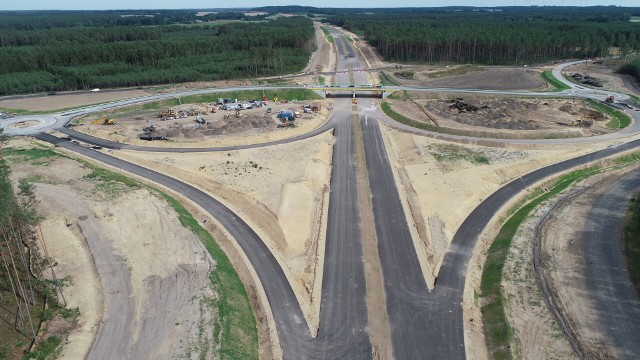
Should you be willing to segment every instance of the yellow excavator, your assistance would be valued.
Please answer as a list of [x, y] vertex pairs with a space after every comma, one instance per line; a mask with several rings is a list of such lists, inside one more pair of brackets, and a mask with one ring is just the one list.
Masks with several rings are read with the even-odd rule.
[[102, 117], [93, 121], [92, 124], [97, 125], [112, 125], [116, 124], [116, 123], [115, 119], [110, 119], [103, 117]]

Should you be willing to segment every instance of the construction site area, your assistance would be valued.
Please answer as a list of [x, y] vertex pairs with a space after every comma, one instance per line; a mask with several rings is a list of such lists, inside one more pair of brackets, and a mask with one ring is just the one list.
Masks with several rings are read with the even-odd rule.
[[309, 101], [269, 101], [263, 100], [238, 102], [237, 99], [221, 98], [217, 103], [201, 104], [185, 104], [157, 110], [142, 110], [138, 108], [122, 108], [115, 112], [88, 116], [78, 119], [74, 123], [73, 129], [82, 132], [99, 137], [132, 144], [148, 144], [152, 140], [156, 146], [170, 146], [160, 144], [168, 141], [178, 146], [198, 143], [202, 145], [211, 144], [221, 145], [231, 142], [236, 138], [240, 141], [257, 137], [266, 137], [270, 139], [284, 138], [310, 131], [322, 125], [327, 119], [328, 111], [321, 100]]
[[489, 137], [504, 137], [543, 138], [551, 136], [558, 137], [578, 137], [599, 135], [615, 131], [606, 125], [611, 121], [611, 116], [598, 110], [585, 100], [573, 99], [549, 99], [500, 97], [485, 95], [470, 95], [448, 96], [443, 99], [430, 97], [425, 99], [426, 95], [415, 92], [409, 94], [410, 100], [387, 100], [393, 111], [413, 120], [440, 127], [461, 130]]

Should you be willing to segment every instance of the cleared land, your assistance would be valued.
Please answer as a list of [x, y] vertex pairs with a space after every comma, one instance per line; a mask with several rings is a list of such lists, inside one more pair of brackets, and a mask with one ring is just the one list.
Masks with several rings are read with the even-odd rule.
[[407, 217], [413, 229], [413, 235], [425, 275], [432, 283], [437, 275], [443, 257], [455, 232], [470, 212], [486, 197], [510, 180], [546, 165], [593, 150], [579, 146], [527, 148], [504, 148], [450, 143], [401, 132], [382, 126], [383, 136], [396, 178]]
[[333, 137], [329, 132], [310, 139], [266, 148], [224, 152], [181, 154], [129, 152], [120, 150], [111, 154], [124, 159], [157, 170], [196, 186], [223, 202], [233, 210], [257, 232], [279, 261], [293, 288], [312, 332], [317, 331], [324, 256], [324, 245], [331, 170]]
[[[464, 97], [455, 97], [448, 99], [417, 99], [413, 101], [397, 100], [387, 100], [394, 112], [413, 120], [430, 125], [434, 125], [433, 118], [441, 128], [452, 129], [458, 133], [472, 136], [508, 138], [536, 138], [592, 136], [610, 132], [606, 125], [611, 120], [609, 116], [596, 110], [584, 100], [568, 99], [545, 99], [499, 98], [484, 96], [472, 96], [464, 95]], [[407, 94], [412, 99], [412, 93]]]
[[[112, 112], [85, 117], [77, 121], [80, 125], [73, 127], [78, 131], [117, 142], [148, 146], [182, 147], [205, 146], [215, 147], [264, 142], [292, 137], [306, 133], [319, 127], [326, 122], [329, 111], [324, 109], [317, 113], [303, 113], [302, 104], [319, 103], [323, 109], [327, 102], [323, 101], [294, 102], [273, 104], [271, 101], [269, 106], [240, 111], [240, 116], [236, 117], [234, 111], [219, 110], [211, 114], [212, 104], [188, 104], [171, 107], [174, 112], [193, 111], [200, 114], [206, 124], [196, 123], [196, 116], [164, 121], [159, 117], [160, 109], [146, 110], [142, 107], [125, 108]], [[301, 116], [295, 120], [294, 126], [278, 127], [282, 123], [276, 116], [280, 110], [300, 111]], [[143, 128], [156, 125], [153, 135], [164, 136], [169, 141], [147, 141], [138, 139], [144, 133]], [[105, 116], [115, 120], [115, 125], [92, 124], [98, 119]], [[160, 110], [169, 111], [169, 107], [164, 107]], [[266, 113], [268, 108], [272, 109], [272, 113]]]
[[[90, 357], [107, 351], [117, 357], [152, 358], [213, 358], [220, 345], [218, 315], [212, 301], [218, 296], [208, 277], [216, 265], [196, 235], [182, 226], [175, 212], [167, 202], [145, 189], [136, 189], [119, 182], [102, 180], [93, 170], [78, 162], [61, 156], [39, 159], [17, 156], [11, 159], [15, 178], [28, 177], [36, 183], [39, 211], [45, 218], [42, 227], [45, 243], [56, 264], [56, 277], [71, 279], [63, 290], [69, 308], [78, 307], [80, 314], [78, 325], [68, 336], [68, 343], [62, 351], [62, 358], [83, 358], [93, 351]], [[9, 145], [28, 148], [35, 145], [19, 140]]]
[[540, 76], [540, 69], [511, 67], [498, 67], [462, 65], [449, 67], [441, 66], [413, 66], [395, 70], [385, 70], [385, 74], [392, 77], [398, 83], [404, 85], [472, 89], [507, 90], [542, 90], [546, 88], [546, 84]]

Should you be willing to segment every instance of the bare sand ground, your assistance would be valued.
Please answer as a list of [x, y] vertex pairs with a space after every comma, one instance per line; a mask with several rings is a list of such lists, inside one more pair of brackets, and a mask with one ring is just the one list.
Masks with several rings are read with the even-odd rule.
[[606, 144], [592, 145], [589, 149], [583, 145], [541, 147], [534, 149], [497, 148], [472, 145], [455, 144], [397, 131], [382, 124], [381, 128], [406, 213], [413, 231], [413, 235], [427, 281], [431, 283], [437, 274], [443, 257], [453, 236], [462, 222], [475, 207], [490, 194], [509, 181], [538, 168], [606, 146]]
[[[443, 99], [414, 99], [415, 103], [411, 101], [395, 100], [387, 100], [394, 111], [408, 118], [433, 125], [432, 121], [425, 113], [434, 118], [441, 127], [449, 128], [467, 132], [474, 132], [486, 137], [539, 138], [564, 136], [572, 137], [592, 136], [614, 131], [606, 127], [606, 123], [610, 120], [609, 116], [593, 109], [584, 100], [572, 99], [520, 99], [509, 97], [504, 97], [468, 95], [462, 95], [458, 98], [464, 104], [477, 107], [478, 111], [460, 111], [453, 102], [455, 100]], [[585, 121], [592, 123], [585, 126]]]
[[[115, 117], [116, 125], [95, 125], [90, 122], [99, 116], [93, 116], [82, 120], [82, 124], [73, 128], [78, 131], [102, 138], [118, 142], [146, 146], [173, 147], [213, 147], [252, 144], [279, 140], [298, 136], [309, 132], [325, 124], [331, 111], [326, 108], [328, 101], [318, 101], [323, 108], [319, 113], [305, 114], [296, 120], [296, 127], [277, 128], [275, 117], [277, 112], [284, 109], [290, 109], [302, 112], [301, 105], [292, 103], [275, 105], [271, 105], [273, 113], [270, 125], [266, 125], [243, 131], [218, 135], [204, 135], [205, 128], [196, 127], [195, 117], [163, 121], [157, 118], [157, 112], [141, 115], [134, 115]], [[151, 125], [157, 126], [157, 131], [188, 128], [188, 132], [179, 134], [167, 141], [147, 141], [138, 139], [143, 130], [141, 129]], [[233, 122], [238, 120], [234, 117], [225, 121], [224, 115], [232, 115], [233, 111], [218, 111], [217, 113], [204, 115], [203, 119], [214, 124]], [[266, 108], [258, 108], [244, 111], [242, 115], [248, 118], [262, 116]], [[194, 105], [177, 106], [176, 111], [184, 109], [198, 108], [204, 105]], [[247, 122], [251, 127], [252, 120]]]
[[192, 184], [222, 201], [247, 222], [265, 242], [281, 265], [297, 296], [312, 333], [317, 332], [324, 253], [324, 245], [331, 167], [333, 136], [328, 132], [313, 138], [297, 142], [258, 149], [251, 149], [221, 153], [181, 154], [147, 153], [122, 151], [112, 152], [114, 156], [154, 169]]
[[15, 109], [19, 109], [31, 111], [54, 111], [74, 107], [120, 100], [145, 96], [153, 94], [153, 92], [142, 90], [124, 90], [122, 91], [94, 92], [88, 93], [84, 92], [72, 93], [63, 93], [56, 95], [34, 97], [19, 99], [0, 100], [0, 108]]
[[[59, 264], [54, 268], [58, 278], [70, 277], [71, 283], [63, 289], [68, 308], [79, 307], [80, 315], [77, 328], [69, 335], [61, 358], [77, 359], [85, 357], [93, 346], [99, 346], [101, 332], [109, 335], [108, 326], [123, 314], [113, 314], [122, 304], [118, 297], [127, 295], [134, 307], [120, 309], [131, 315], [129, 327], [115, 330], [102, 344], [108, 348], [115, 346], [108, 341], [115, 341], [127, 354], [137, 358], [214, 357], [217, 342], [213, 337], [213, 329], [216, 325], [214, 310], [201, 303], [215, 297], [208, 278], [214, 264], [197, 237], [180, 225], [175, 213], [167, 203], [145, 190], [130, 191], [110, 185], [98, 184], [83, 177], [91, 171], [81, 164], [67, 158], [57, 157], [45, 165], [22, 162], [12, 164], [14, 178], [29, 177], [36, 179], [40, 213], [46, 218], [42, 225], [43, 237], [50, 256]], [[114, 283], [113, 274], [104, 272], [100, 264], [107, 254], [96, 252], [93, 244], [97, 239], [113, 251], [112, 255], [124, 260], [114, 265], [125, 276], [132, 292], [125, 295], [122, 284]], [[11, 146], [29, 146], [29, 141], [12, 141]], [[202, 324], [209, 330], [202, 332], [197, 330]], [[119, 349], [113, 348], [114, 354], [121, 355]]]

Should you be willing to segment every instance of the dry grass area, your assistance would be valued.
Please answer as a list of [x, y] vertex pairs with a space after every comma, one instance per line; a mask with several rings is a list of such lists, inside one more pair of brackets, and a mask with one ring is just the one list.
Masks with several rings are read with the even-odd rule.
[[[268, 105], [272, 110], [271, 114], [266, 113], [267, 107], [258, 108], [241, 111], [240, 117], [236, 118], [233, 111], [219, 110], [215, 113], [211, 113], [211, 106], [206, 104], [191, 104], [172, 107], [174, 111], [187, 111], [192, 110], [203, 113], [202, 118], [207, 124], [197, 124], [195, 116], [179, 119], [162, 121], [158, 116], [158, 111], [139, 111], [116, 113], [116, 125], [108, 125], [92, 124], [93, 120], [97, 119], [99, 115], [93, 115], [82, 119], [81, 124], [73, 128], [75, 130], [117, 142], [148, 146], [185, 147], [209, 147], [238, 145], [272, 141], [293, 137], [309, 132], [321, 126], [327, 121], [329, 113], [325, 106], [328, 102], [322, 101], [310, 101], [306, 103], [321, 102], [323, 109], [318, 113], [306, 114], [302, 112], [302, 102]], [[298, 111], [302, 114], [295, 122], [295, 127], [278, 128], [277, 112], [286, 109]], [[167, 137], [169, 141], [151, 141], [140, 140], [139, 136], [144, 133], [142, 128], [154, 125], [158, 128], [155, 133]]]
[[180, 154], [116, 151], [112, 155], [154, 169], [192, 184], [223, 202], [246, 221], [265, 242], [279, 262], [292, 285], [312, 332], [317, 331], [324, 256], [324, 244], [334, 136], [328, 132], [313, 138], [291, 143], [263, 148], [224, 152]]
[[[12, 175], [14, 179], [27, 177], [36, 184], [39, 213], [45, 218], [41, 225], [43, 237], [50, 256], [55, 260], [56, 277], [70, 279], [63, 289], [68, 308], [79, 308], [78, 326], [68, 335], [60, 358], [79, 359], [87, 356], [100, 330], [123, 315], [117, 309], [126, 309], [130, 326], [118, 330], [119, 342], [132, 358], [158, 358], [189, 357], [193, 354], [209, 358], [217, 341], [213, 336], [214, 309], [202, 304], [216, 296], [210, 285], [209, 274], [215, 265], [199, 239], [181, 225], [175, 212], [167, 202], [144, 189], [130, 189], [120, 183], [97, 181], [91, 174], [92, 170], [80, 163], [65, 157], [57, 156], [33, 160], [18, 158], [11, 160]], [[13, 148], [32, 148], [36, 146], [33, 142], [17, 138], [7, 145]], [[208, 344], [208, 351], [201, 352], [203, 342]], [[209, 330], [202, 332], [197, 329], [205, 325]], [[114, 356], [124, 355], [114, 348]]]
[[453, 236], [463, 221], [478, 204], [497, 189], [512, 179], [549, 164], [573, 157], [606, 145], [593, 145], [591, 149], [581, 145], [531, 148], [503, 148], [451, 143], [397, 131], [382, 125], [383, 135], [409, 223], [412, 224], [414, 241], [416, 244], [427, 282], [432, 281], [436, 277], [444, 255]]
[[[592, 136], [613, 131], [605, 127], [610, 118], [606, 115], [595, 110], [584, 100], [572, 99], [533, 99], [520, 98], [461, 95], [462, 97], [431, 99], [417, 98], [415, 102], [402, 100], [388, 100], [394, 111], [408, 118], [418, 121], [433, 124], [425, 112], [431, 116], [442, 127], [477, 133], [487, 136], [518, 138], [573, 137]], [[468, 110], [466, 106], [474, 107]]]

